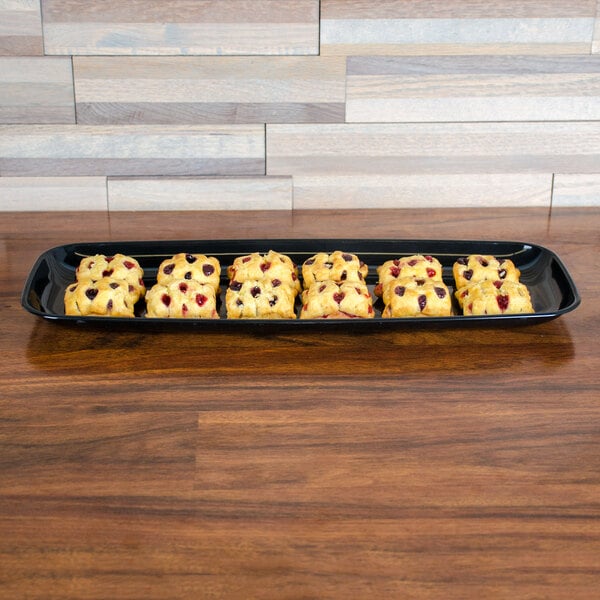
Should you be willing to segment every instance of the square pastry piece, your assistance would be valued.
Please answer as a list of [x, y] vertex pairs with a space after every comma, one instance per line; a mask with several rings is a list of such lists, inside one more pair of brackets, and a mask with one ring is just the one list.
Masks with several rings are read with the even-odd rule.
[[99, 254], [83, 258], [77, 267], [75, 273], [76, 281], [65, 289], [64, 300], [65, 314], [73, 316], [92, 316], [133, 317], [135, 304], [145, 295], [146, 291], [143, 279], [144, 273], [137, 260], [129, 256], [118, 254], [107, 256]]
[[166, 284], [174, 280], [194, 280], [200, 283], [211, 285], [218, 294], [219, 289], [221, 269], [219, 261], [213, 257], [208, 257], [202, 254], [179, 253], [165, 260], [161, 263], [157, 272], [157, 283], [162, 284]]
[[213, 286], [193, 280], [180, 279], [171, 281], [165, 284], [155, 284], [148, 292], [146, 296], [146, 318], [176, 318], [215, 319], [219, 318], [216, 306], [216, 293]]
[[236, 258], [233, 263], [227, 270], [227, 274], [231, 282], [260, 281], [271, 284], [275, 287], [283, 285], [292, 289], [296, 294], [300, 292], [301, 288], [298, 276], [298, 270], [296, 264], [286, 255], [270, 250], [266, 254], [254, 253]]
[[295, 319], [294, 305], [296, 294], [295, 289], [278, 281], [274, 283], [266, 279], [256, 280], [234, 281], [230, 282], [225, 298], [227, 317], [231, 319]]
[[99, 254], [82, 259], [76, 270], [76, 277], [77, 281], [98, 281], [103, 278], [110, 278], [114, 280], [123, 280], [127, 282], [129, 291], [135, 298], [134, 302], [145, 295], [146, 290], [143, 279], [144, 273], [137, 260], [132, 257], [121, 254], [117, 254], [109, 256]]
[[333, 281], [314, 282], [309, 288], [302, 293], [302, 308], [300, 314], [300, 319], [339, 319], [358, 318], [369, 319], [374, 317], [372, 299], [366, 285], [360, 282], [349, 282], [337, 283]]
[[533, 313], [534, 311], [529, 291], [527, 287], [519, 281], [520, 271], [510, 259], [501, 259], [488, 255], [471, 255], [466, 257], [457, 259], [453, 266], [453, 273], [456, 285], [455, 295], [464, 315], [491, 315]]
[[426, 281], [442, 281], [442, 265], [437, 259], [429, 255], [415, 255], [387, 261], [377, 268], [378, 278], [378, 283], [374, 290], [375, 295], [382, 297], [385, 289], [390, 286], [395, 284], [399, 279], [414, 278]]
[[457, 299], [463, 310], [463, 315], [490, 315], [532, 313], [534, 312], [529, 292], [524, 284], [512, 281], [490, 280], [485, 280], [462, 288], [455, 293]]
[[368, 266], [355, 255], [350, 253], [339, 251], [335, 251], [331, 253], [320, 252], [305, 261], [302, 267], [302, 272], [304, 287], [306, 289], [310, 288], [313, 283], [324, 281], [332, 281], [337, 283], [350, 282], [364, 283], [368, 272]]
[[487, 255], [470, 255], [470, 256], [457, 259], [453, 266], [453, 273], [457, 290], [471, 284], [486, 280], [497, 281], [519, 281], [520, 276], [520, 272], [510, 259], [498, 259], [493, 256]]
[[130, 290], [130, 285], [124, 280], [113, 279], [108, 277], [101, 277], [96, 281], [89, 279], [73, 283], [66, 288], [64, 299], [65, 315], [78, 316], [127, 317], [134, 317], [134, 308], [137, 298]]
[[452, 315], [452, 298], [447, 286], [441, 281], [435, 281], [410, 277], [406, 277], [394, 281], [384, 288], [383, 295], [385, 306], [382, 312], [382, 318], [419, 317], [448, 316]]

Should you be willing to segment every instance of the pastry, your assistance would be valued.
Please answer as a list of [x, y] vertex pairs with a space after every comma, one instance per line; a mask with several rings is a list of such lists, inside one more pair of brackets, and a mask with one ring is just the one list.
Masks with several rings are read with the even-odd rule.
[[452, 315], [452, 301], [450, 292], [442, 281], [433, 281], [429, 279], [421, 279], [413, 277], [405, 277], [391, 282], [383, 289], [383, 298], [385, 306], [382, 312], [382, 318], [417, 317], [448, 316]]
[[129, 256], [121, 254], [117, 254], [110, 256], [99, 254], [82, 259], [76, 270], [76, 277], [77, 281], [84, 281], [86, 280], [97, 281], [103, 278], [111, 278], [117, 280], [125, 280], [129, 285], [130, 293], [135, 297], [134, 304], [139, 298], [144, 296], [146, 289], [143, 279], [144, 273], [137, 260]]
[[368, 266], [364, 263], [355, 255], [350, 253], [339, 251], [335, 251], [331, 253], [319, 252], [305, 261], [302, 267], [302, 272], [304, 288], [309, 289], [314, 282], [331, 281], [338, 283], [347, 282], [355, 282], [364, 283], [366, 277], [368, 273]]
[[231, 319], [295, 319], [294, 304], [296, 293], [294, 289], [276, 280], [272, 282], [267, 279], [263, 278], [255, 280], [232, 281], [227, 289], [225, 298], [227, 317]]
[[488, 315], [534, 313], [529, 291], [526, 286], [519, 282], [504, 280], [484, 280], [459, 289], [454, 293], [463, 310], [463, 315]]
[[383, 294], [383, 290], [392, 282], [409, 277], [427, 280], [438, 281], [442, 281], [442, 265], [437, 259], [429, 255], [415, 255], [387, 261], [377, 268], [379, 279], [374, 291], [375, 295], [380, 296]]
[[302, 308], [300, 312], [300, 319], [317, 319], [374, 318], [372, 299], [366, 285], [360, 282], [347, 282], [337, 283], [333, 281], [317, 281], [302, 293]]
[[287, 256], [271, 250], [267, 254], [254, 253], [236, 258], [233, 263], [228, 267], [227, 272], [230, 281], [235, 281], [241, 283], [247, 281], [257, 281], [270, 282], [276, 287], [280, 285], [285, 285], [292, 289], [297, 294], [301, 288], [298, 276], [298, 271], [297, 267], [291, 259]]
[[146, 318], [183, 318], [206, 319], [218, 319], [219, 317], [216, 307], [216, 291], [211, 285], [201, 283], [195, 280], [179, 279], [181, 280], [172, 280], [165, 284], [157, 283], [149, 290], [146, 296]]
[[174, 280], [195, 280], [201, 283], [210, 285], [218, 292], [219, 288], [221, 269], [219, 261], [213, 257], [208, 257], [202, 254], [178, 253], [172, 257], [163, 261], [160, 265], [157, 272], [157, 282], [161, 284], [166, 284]]
[[510, 259], [498, 259], [493, 256], [487, 255], [470, 255], [470, 256], [457, 259], [453, 266], [453, 273], [457, 290], [473, 283], [486, 280], [519, 281], [520, 272]]
[[128, 281], [101, 276], [98, 280], [86, 279], [72, 283], [65, 290], [64, 302], [66, 315], [85, 316], [130, 317], [134, 317], [134, 310], [135, 300], [130, 291]]

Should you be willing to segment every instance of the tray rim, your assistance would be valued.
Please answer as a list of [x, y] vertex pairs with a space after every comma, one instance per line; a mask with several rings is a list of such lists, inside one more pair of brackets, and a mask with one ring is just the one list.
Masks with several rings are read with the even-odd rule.
[[[264, 328], [309, 327], [321, 326], [327, 328], [397, 330], [399, 325], [408, 327], [431, 326], [451, 326], [497, 324], [511, 325], [540, 323], [559, 317], [576, 309], [581, 303], [581, 298], [572, 276], [556, 252], [543, 245], [515, 240], [501, 240], [425, 238], [232, 238], [214, 239], [119, 240], [83, 241], [53, 246], [41, 253], [34, 262], [26, 279], [21, 295], [21, 305], [29, 313], [53, 322], [87, 324], [140, 326], [144, 328], [171, 328], [186, 326], [190, 329], [220, 330], [225, 331], [232, 329], [237, 331]], [[96, 247], [125, 245], [133, 249], [137, 246], [197, 245], [226, 244], [246, 244], [258, 245], [266, 251], [271, 248], [284, 253], [292, 253], [276, 247], [291, 244], [308, 242], [336, 246], [343, 249], [350, 244], [410, 244], [422, 245], [433, 244], [476, 245], [480, 244], [514, 246], [536, 250], [549, 256], [558, 266], [573, 299], [569, 304], [555, 310], [523, 314], [479, 315], [458, 315], [419, 318], [409, 317], [362, 319], [205, 319], [83, 316], [59, 314], [37, 309], [27, 300], [40, 265], [50, 256], [59, 251], [67, 252], [69, 248], [84, 246]], [[384, 250], [370, 253], [382, 254]], [[261, 250], [250, 250], [242, 254]], [[239, 251], [232, 254], [240, 255]]]

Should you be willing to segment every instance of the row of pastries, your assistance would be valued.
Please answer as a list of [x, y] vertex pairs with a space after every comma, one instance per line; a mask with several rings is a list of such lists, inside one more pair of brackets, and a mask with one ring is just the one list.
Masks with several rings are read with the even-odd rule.
[[[371, 296], [366, 282], [369, 267], [356, 255], [345, 251], [320, 252], [305, 260], [300, 269], [287, 255], [272, 250], [263, 254], [258, 252], [236, 257], [226, 270], [227, 286], [224, 298], [227, 319], [297, 319], [296, 300], [300, 301], [299, 319], [320, 319], [375, 318], [374, 301], [383, 302], [382, 318], [448, 316], [453, 315], [452, 294], [443, 280], [443, 267], [437, 258], [427, 255], [416, 255], [392, 259], [377, 267], [378, 280]], [[143, 269], [135, 258], [121, 254], [107, 256], [99, 254], [82, 259], [75, 272], [76, 281], [66, 287], [64, 299], [66, 315], [134, 317], [137, 304], [144, 299], [146, 318], [174, 318], [219, 319], [218, 303], [221, 291], [221, 265], [216, 258], [201, 254], [179, 253], [162, 261], [157, 271], [155, 284], [146, 291]], [[509, 259], [498, 259], [492, 256], [474, 255], [457, 259], [453, 266], [456, 299], [464, 315], [533, 313], [529, 291], [519, 280], [520, 272]]]

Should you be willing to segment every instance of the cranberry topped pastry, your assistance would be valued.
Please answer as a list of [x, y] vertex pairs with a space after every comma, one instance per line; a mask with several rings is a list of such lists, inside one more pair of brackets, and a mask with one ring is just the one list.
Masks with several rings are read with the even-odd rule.
[[143, 279], [144, 273], [137, 260], [129, 256], [121, 254], [116, 254], [112, 256], [107, 256], [99, 254], [82, 259], [76, 270], [76, 277], [77, 281], [84, 281], [86, 280], [97, 281], [103, 278], [109, 278], [126, 281], [129, 285], [132, 295], [136, 296], [134, 300], [134, 304], [140, 297], [143, 297], [146, 291]]
[[302, 293], [302, 308], [300, 312], [300, 319], [329, 319], [364, 318], [374, 318], [372, 299], [366, 285], [360, 282], [347, 282], [337, 283], [333, 281], [317, 281]]
[[338, 283], [349, 282], [355, 282], [364, 283], [368, 272], [368, 266], [355, 255], [350, 253], [339, 251], [335, 251], [331, 253], [320, 252], [306, 260], [302, 267], [302, 272], [304, 284], [304, 288], [308, 289], [314, 282], [331, 281]]
[[526, 286], [519, 282], [504, 280], [484, 280], [469, 286], [464, 287], [455, 292], [457, 299], [463, 310], [463, 315], [487, 315], [533, 313], [534, 312], [529, 292]]
[[400, 279], [411, 277], [425, 280], [438, 281], [442, 282], [442, 264], [435, 258], [428, 255], [414, 255], [387, 261], [377, 268], [379, 279], [374, 291], [377, 296], [382, 296], [385, 288]]
[[147, 311], [145, 315], [149, 318], [175, 318], [218, 319], [219, 317], [216, 307], [216, 293], [213, 286], [201, 283], [193, 279], [181, 279], [179, 280], [171, 280], [165, 284], [157, 283], [147, 292], [146, 299]]
[[160, 265], [157, 274], [157, 283], [166, 284], [173, 280], [195, 280], [201, 283], [211, 285], [217, 292], [219, 288], [221, 269], [219, 261], [213, 257], [208, 257], [202, 254], [179, 253], [170, 258], [163, 261]]
[[64, 297], [65, 315], [82, 316], [129, 317], [134, 317], [135, 296], [132, 296], [129, 283], [122, 279], [115, 279], [108, 277], [101, 277], [96, 281], [91, 279], [75, 282], [67, 286]]
[[298, 271], [297, 267], [289, 257], [272, 250], [265, 254], [254, 253], [236, 258], [231, 266], [228, 267], [227, 272], [230, 281], [243, 282], [248, 280], [257, 281], [261, 281], [274, 284], [275, 286], [284, 285], [293, 290], [297, 294], [301, 288], [298, 276]]
[[259, 280], [231, 281], [226, 292], [225, 300], [228, 318], [233, 319], [295, 319], [294, 304], [296, 293], [294, 289], [278, 280], [273, 282], [266, 279]]
[[520, 272], [510, 259], [498, 259], [493, 256], [487, 255], [471, 255], [467, 257], [460, 258], [453, 264], [453, 273], [457, 289], [485, 280], [515, 281], [519, 281]]
[[433, 281], [429, 279], [421, 279], [414, 277], [405, 277], [394, 281], [387, 285], [383, 293], [385, 307], [382, 313], [382, 318], [414, 317], [450, 316], [452, 312], [452, 301], [450, 292], [442, 281]]

